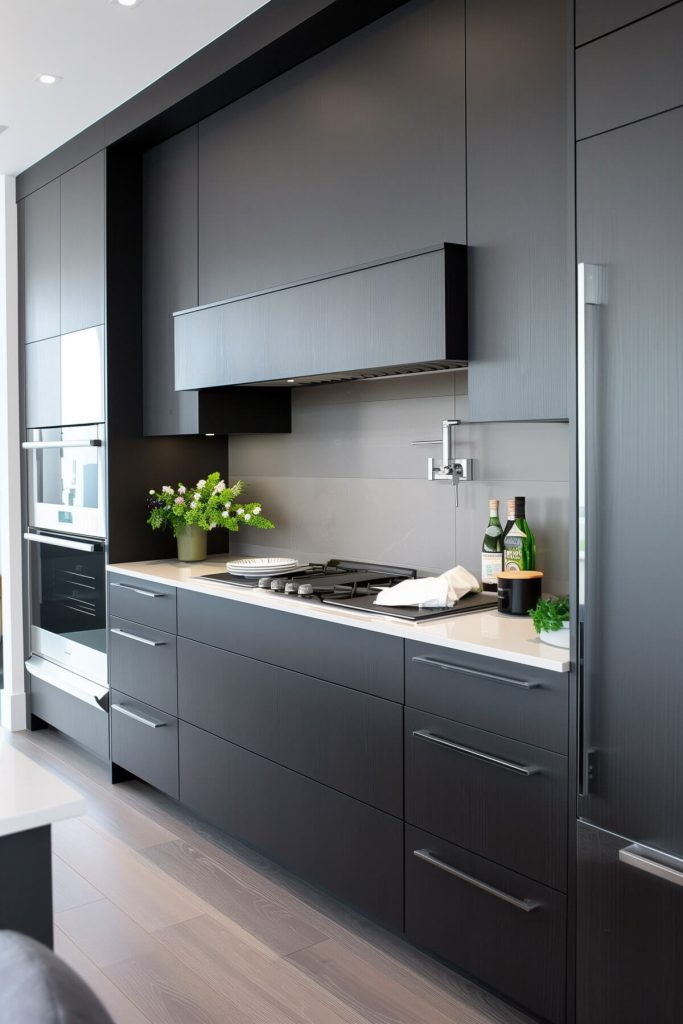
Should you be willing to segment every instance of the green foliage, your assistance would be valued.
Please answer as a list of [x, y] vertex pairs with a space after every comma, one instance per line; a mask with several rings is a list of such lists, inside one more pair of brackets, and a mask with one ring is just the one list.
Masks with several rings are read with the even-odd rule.
[[569, 598], [565, 596], [548, 600], [539, 599], [536, 608], [529, 612], [532, 618], [537, 634], [543, 631], [555, 632], [561, 629], [564, 624], [569, 621], [570, 613]]
[[182, 526], [194, 524], [206, 532], [220, 526], [236, 533], [243, 524], [261, 529], [271, 529], [275, 524], [261, 514], [261, 505], [257, 502], [243, 502], [238, 500], [244, 489], [243, 481], [239, 481], [231, 487], [226, 486], [219, 473], [214, 471], [206, 480], [200, 480], [193, 486], [186, 487], [181, 482], [174, 488], [166, 484], [158, 491], [150, 490], [148, 502], [149, 512], [147, 522], [154, 530], [170, 527], [176, 536]]

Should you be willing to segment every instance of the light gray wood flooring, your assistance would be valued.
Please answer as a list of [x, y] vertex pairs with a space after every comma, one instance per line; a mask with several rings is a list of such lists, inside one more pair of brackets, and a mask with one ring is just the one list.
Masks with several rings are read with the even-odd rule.
[[15, 746], [70, 782], [86, 796], [86, 815], [53, 826], [55, 950], [91, 985], [118, 1024], [526, 1024], [527, 1018], [388, 932], [314, 890], [249, 849], [193, 818], [174, 802], [136, 780], [110, 786], [107, 768], [52, 730], [12, 735]]

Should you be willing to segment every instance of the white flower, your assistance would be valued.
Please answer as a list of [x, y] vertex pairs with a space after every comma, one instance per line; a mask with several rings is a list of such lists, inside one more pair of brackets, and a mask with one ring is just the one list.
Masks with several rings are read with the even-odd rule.
[[242, 515], [244, 514], [244, 510], [241, 506], [237, 508], [237, 515]]
[[261, 512], [261, 506], [256, 505], [253, 509], [253, 514], [258, 516]]
[[210, 529], [213, 530], [217, 524], [213, 523], [212, 525], [211, 523]]
[[152, 495], [152, 497], [155, 493], [156, 492], [152, 489], [149, 490], [149, 495]]
[[169, 494], [173, 494], [174, 490], [171, 486], [167, 485], [163, 485], [162, 489], [162, 493]]
[[222, 517], [225, 518], [229, 516], [229, 512], [226, 510], [221, 513]]
[[245, 521], [249, 521], [251, 519], [251, 515], [250, 513], [246, 513], [244, 517]]
[[196, 492], [194, 496], [194, 500], [196, 501], [200, 501], [201, 499], [201, 494], [200, 492]]
[[203, 488], [206, 484], [206, 480], [202, 479], [200, 479], [197, 483], [197, 488]]
[[185, 500], [183, 497], [179, 496], [175, 498], [175, 503], [176, 505], [180, 505], [184, 504]]
[[216, 486], [216, 491], [217, 493], [221, 493], [226, 489], [226, 485], [224, 481], [220, 480], [218, 484]]
[[225, 504], [225, 508], [228, 509], [230, 508], [232, 504], [231, 501], [227, 501]]
[[181, 494], [185, 494], [186, 492], [186, 487], [183, 485], [179, 485], [178, 489], [178, 493]]
[[190, 504], [190, 508], [192, 509], [196, 508], [197, 503], [195, 502], [197, 501], [192, 501]]

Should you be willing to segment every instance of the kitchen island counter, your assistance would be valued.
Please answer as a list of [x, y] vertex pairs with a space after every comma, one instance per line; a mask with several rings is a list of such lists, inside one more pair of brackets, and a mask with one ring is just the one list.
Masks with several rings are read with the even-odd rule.
[[174, 559], [135, 562], [110, 565], [107, 570], [150, 583], [157, 583], [292, 614], [302, 615], [442, 647], [561, 673], [569, 672], [570, 662], [569, 651], [551, 647], [539, 641], [530, 618], [504, 615], [495, 610], [462, 614], [416, 623], [392, 618], [389, 611], [384, 615], [364, 614], [323, 604], [314, 600], [303, 600], [254, 588], [242, 588], [201, 578], [204, 574], [223, 573], [227, 556], [214, 556], [202, 563], [181, 563]]

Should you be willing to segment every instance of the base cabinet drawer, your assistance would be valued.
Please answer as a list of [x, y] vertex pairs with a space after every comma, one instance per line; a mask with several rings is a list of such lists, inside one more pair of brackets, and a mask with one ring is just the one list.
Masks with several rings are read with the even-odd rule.
[[110, 687], [173, 715], [177, 715], [177, 689], [176, 636], [123, 619], [112, 617], [110, 621], [109, 643]]
[[177, 800], [179, 794], [178, 773], [178, 724], [177, 719], [117, 691], [111, 691], [111, 751], [112, 761]]
[[102, 760], [109, 760], [110, 753], [109, 734], [109, 714], [93, 700], [87, 702], [33, 675], [30, 682], [30, 709], [31, 713], [87, 748]]
[[169, 586], [128, 576], [109, 573], [109, 614], [118, 617], [170, 633], [177, 633], [176, 600], [176, 587]]
[[331, 787], [402, 818], [403, 808], [403, 713], [401, 705], [327, 682], [179, 637], [178, 642], [178, 682], [179, 718]]
[[504, 662], [436, 646], [406, 640], [405, 649], [405, 681], [407, 705], [478, 728], [561, 753], [568, 753], [568, 677], [565, 673], [546, 671], [520, 664]]
[[405, 708], [405, 817], [410, 823], [480, 855], [560, 890], [566, 891], [567, 829], [567, 759], [561, 755], [421, 712]]
[[180, 721], [180, 800], [207, 820], [251, 844], [312, 883], [318, 885], [395, 930], [402, 929], [403, 868], [402, 847], [403, 822], [197, 728]]
[[416, 829], [406, 825], [405, 930], [409, 940], [437, 954], [531, 1012], [555, 1024], [562, 1024], [565, 1018], [565, 994], [566, 898], [557, 892]]

